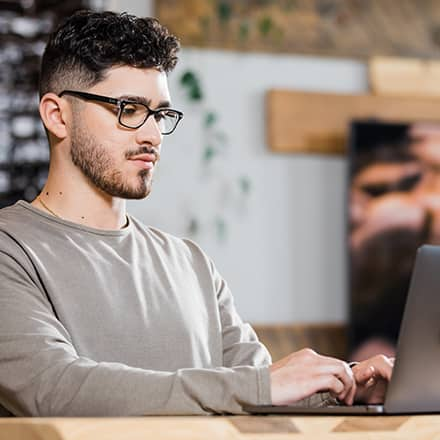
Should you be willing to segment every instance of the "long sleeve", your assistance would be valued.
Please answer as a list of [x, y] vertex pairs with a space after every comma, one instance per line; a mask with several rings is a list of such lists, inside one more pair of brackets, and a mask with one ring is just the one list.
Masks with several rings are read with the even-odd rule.
[[[147, 370], [113, 362], [100, 362], [78, 355], [67, 330], [58, 319], [49, 298], [45, 293], [33, 264], [18, 247], [14, 253], [0, 251], [0, 404], [14, 415], [23, 416], [120, 416], [154, 414], [183, 414], [242, 413], [241, 405], [245, 403], [252, 404], [267, 403], [268, 373], [266, 366], [235, 366], [231, 349], [225, 351], [232, 368], [223, 367], [211, 369], [187, 368], [171, 372]], [[230, 330], [225, 326], [226, 337]]]
[[[269, 366], [272, 362], [270, 354], [266, 348], [259, 340], [255, 332], [249, 324], [243, 322], [236, 310], [234, 304], [233, 297], [224, 279], [222, 279], [212, 264], [213, 276], [218, 294], [218, 299], [222, 324], [222, 332], [224, 348], [224, 365], [231, 367], [238, 365], [253, 365], [258, 366], [265, 365]], [[303, 407], [319, 407], [337, 404], [337, 400], [331, 397], [329, 393], [317, 393], [295, 403], [294, 406]], [[270, 391], [270, 378], [265, 388], [269, 390], [264, 396], [265, 404], [271, 404]]]
[[232, 295], [227, 284], [212, 265], [213, 276], [221, 320], [223, 345], [223, 362], [224, 366], [231, 367], [243, 365], [264, 366], [269, 366], [272, 362], [270, 354], [266, 348], [259, 340], [254, 330], [248, 323], [244, 323], [236, 310]]

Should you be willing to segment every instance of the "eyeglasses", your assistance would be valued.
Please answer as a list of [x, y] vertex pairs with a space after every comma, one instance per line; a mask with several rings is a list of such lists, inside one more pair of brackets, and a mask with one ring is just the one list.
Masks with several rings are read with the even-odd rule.
[[183, 113], [174, 109], [166, 108], [161, 108], [154, 110], [151, 109], [145, 104], [131, 100], [118, 99], [84, 92], [68, 90], [64, 90], [57, 96], [69, 95], [81, 98], [87, 100], [107, 103], [118, 106], [119, 110], [117, 115], [119, 124], [127, 128], [136, 129], [142, 126], [152, 114], [159, 127], [162, 135], [169, 135], [174, 131], [180, 121], [183, 117]]

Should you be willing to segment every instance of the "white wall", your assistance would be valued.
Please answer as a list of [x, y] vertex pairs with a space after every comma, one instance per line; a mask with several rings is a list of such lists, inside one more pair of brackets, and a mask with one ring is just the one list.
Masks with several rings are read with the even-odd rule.
[[183, 71], [190, 69], [199, 73], [206, 94], [205, 105], [220, 114], [219, 126], [228, 134], [228, 152], [218, 165], [217, 174], [225, 181], [233, 182], [235, 177], [243, 173], [249, 176], [252, 182], [252, 193], [245, 207], [230, 206], [219, 210], [227, 215], [230, 226], [229, 237], [225, 243], [219, 243], [213, 229], [201, 234], [198, 241], [213, 259], [233, 291], [238, 309], [245, 319], [257, 323], [318, 322], [340, 322], [346, 319], [347, 297], [345, 250], [345, 199], [346, 159], [342, 157], [292, 154], [281, 155], [270, 152], [265, 142], [264, 96], [267, 90], [274, 87], [347, 93], [364, 92], [367, 88], [366, 69], [364, 64], [355, 61], [285, 55], [257, 54], [183, 48], [179, 65], [169, 77], [174, 106], [185, 111], [185, 119], [176, 132], [164, 141], [162, 155], [152, 194], [145, 201], [129, 203], [129, 210], [145, 222], [178, 235], [185, 234], [185, 223], [190, 213], [197, 213], [208, 221], [215, 213], [220, 203], [219, 190], [214, 182], [201, 178], [200, 158], [202, 146], [199, 108], [185, 101], [178, 79]]

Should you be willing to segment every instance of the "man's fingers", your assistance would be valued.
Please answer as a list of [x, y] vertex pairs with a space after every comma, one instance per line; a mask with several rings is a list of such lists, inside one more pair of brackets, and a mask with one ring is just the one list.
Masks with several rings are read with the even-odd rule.
[[320, 355], [309, 349], [303, 349], [288, 356], [270, 367], [271, 381], [271, 390], [272, 402], [277, 405], [295, 402], [318, 392], [327, 391], [349, 406], [354, 400], [369, 403], [383, 401], [386, 386], [391, 376], [394, 360], [380, 355], [359, 363], [351, 369], [346, 362]]
[[343, 386], [341, 390], [333, 389], [328, 388], [332, 396], [347, 404], [351, 404], [353, 403], [356, 390], [356, 386], [352, 370], [347, 363], [328, 357], [320, 356], [320, 361], [319, 370], [321, 375], [325, 377], [334, 377], [340, 384], [331, 379], [333, 385], [339, 387], [341, 383]]
[[352, 405], [354, 402], [355, 397], [357, 388], [356, 383], [354, 383], [349, 392], [342, 401], [347, 405]]
[[394, 360], [381, 355], [378, 355], [366, 361], [361, 362], [354, 367], [353, 370], [355, 377], [357, 383], [367, 383], [369, 379], [374, 376], [377, 379], [383, 379], [387, 381], [391, 379], [392, 370], [393, 368]]
[[[272, 402], [275, 404], [284, 404], [294, 402], [317, 392], [322, 392], [327, 391], [342, 402], [349, 405], [353, 403], [357, 388], [353, 372], [346, 362], [333, 358], [320, 355], [309, 349], [304, 349], [293, 353], [270, 367]], [[286, 386], [292, 381], [292, 387]], [[368, 377], [363, 380], [367, 381]]]
[[391, 378], [394, 363], [394, 359], [392, 360], [384, 356], [381, 355], [374, 358], [374, 362], [375, 374], [377, 378], [381, 378], [387, 380], [385, 381], [389, 381]]
[[337, 396], [336, 396], [338, 400], [346, 404], [347, 405], [352, 405], [354, 401], [354, 398], [356, 394], [356, 391], [357, 387], [355, 382], [353, 381], [354, 382], [350, 385], [344, 387], [344, 391]]
[[374, 366], [370, 365], [366, 366], [360, 367], [354, 370], [355, 379], [357, 384], [365, 386], [365, 385], [375, 377], [375, 370]]
[[344, 383], [335, 376], [331, 375], [326, 375], [318, 377], [315, 383], [319, 387], [316, 389], [321, 391], [326, 390], [334, 397], [338, 398], [341, 394], [345, 393], [345, 387]]
[[346, 396], [351, 390], [355, 384], [354, 376], [352, 371], [348, 364], [342, 361], [337, 360], [330, 358], [322, 357], [322, 361], [321, 368], [323, 374], [331, 374], [337, 377], [344, 385], [344, 394], [338, 398], [342, 400], [345, 399]]
[[365, 403], [378, 403], [383, 402], [386, 389], [392, 374], [394, 359], [385, 357], [381, 354], [370, 359], [361, 362], [353, 367], [353, 370], [357, 386], [357, 390], [356, 399]]

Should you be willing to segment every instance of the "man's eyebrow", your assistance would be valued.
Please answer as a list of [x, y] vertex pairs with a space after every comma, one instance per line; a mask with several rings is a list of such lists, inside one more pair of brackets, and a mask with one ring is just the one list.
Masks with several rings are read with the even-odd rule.
[[[127, 95], [122, 95], [117, 98], [117, 99], [122, 100], [135, 101], [143, 104], [146, 105], [151, 108], [151, 99], [148, 99], [142, 96], [132, 95], [131, 95], [125, 94]], [[157, 107], [158, 108], [166, 108], [170, 107], [171, 103], [169, 101], [165, 100], [166, 101], [161, 101]]]

